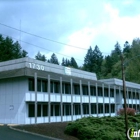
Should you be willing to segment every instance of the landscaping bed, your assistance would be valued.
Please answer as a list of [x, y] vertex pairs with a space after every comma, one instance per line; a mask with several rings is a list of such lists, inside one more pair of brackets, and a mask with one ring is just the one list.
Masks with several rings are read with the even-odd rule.
[[61, 123], [50, 123], [31, 125], [25, 125], [15, 126], [13, 127], [18, 129], [27, 131], [43, 135], [56, 138], [66, 140], [78, 140], [78, 138], [75, 138], [75, 137], [64, 134], [64, 131], [68, 123], [69, 122], [61, 122], [63, 123], [59, 122]]

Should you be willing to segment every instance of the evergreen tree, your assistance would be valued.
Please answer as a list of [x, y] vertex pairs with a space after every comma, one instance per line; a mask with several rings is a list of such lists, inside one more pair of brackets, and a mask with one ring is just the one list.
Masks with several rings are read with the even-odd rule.
[[62, 63], [61, 64], [62, 66], [66, 66], [66, 62], [64, 58], [62, 58]]
[[84, 60], [84, 70], [91, 72], [93, 72], [97, 74], [98, 78], [100, 78], [101, 74], [101, 70], [103, 58], [102, 54], [97, 45], [96, 45], [93, 51], [91, 47], [88, 49], [88, 51]]
[[56, 55], [53, 53], [51, 56], [50, 60], [47, 61], [50, 63], [51, 63], [59, 65], [59, 63]]
[[88, 50], [86, 55], [84, 59], [84, 67], [83, 65], [84, 69], [85, 70], [91, 72], [93, 71], [92, 68], [93, 63], [92, 65], [93, 53], [93, 51], [91, 45], [90, 48]]
[[71, 62], [70, 66], [74, 68], [78, 68], [78, 67], [77, 63], [73, 57], [71, 57], [71, 61], [70, 64]]
[[22, 50], [20, 44], [19, 45], [18, 41], [14, 42], [13, 41], [10, 37], [3, 38], [1, 34], [0, 36], [0, 62], [2, 61], [13, 60], [11, 59], [16, 59], [20, 58], [25, 57], [27, 56], [27, 52], [24, 50]]
[[44, 61], [44, 62], [48, 60], [46, 58], [44, 54], [43, 56], [39, 51], [35, 57], [37, 60]]
[[128, 58], [130, 54], [131, 48], [131, 47], [128, 41], [126, 41], [124, 45], [123, 52], [123, 54], [126, 55], [124, 56]]

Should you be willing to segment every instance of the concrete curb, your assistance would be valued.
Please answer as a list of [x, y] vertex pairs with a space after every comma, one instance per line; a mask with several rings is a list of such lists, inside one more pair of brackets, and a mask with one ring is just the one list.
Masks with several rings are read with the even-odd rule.
[[23, 130], [18, 129], [16, 128], [11, 127], [13, 126], [9, 126], [10, 129], [21, 132], [29, 134], [38, 136], [46, 138], [53, 140], [63, 140], [61, 139], [55, 138], [43, 135], [31, 132]]

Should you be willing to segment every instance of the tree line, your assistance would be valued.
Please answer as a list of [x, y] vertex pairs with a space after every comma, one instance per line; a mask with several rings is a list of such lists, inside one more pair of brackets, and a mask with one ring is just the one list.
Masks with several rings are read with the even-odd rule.
[[[55, 53], [52, 54], [50, 59], [46, 58], [45, 54], [41, 54], [39, 51], [35, 56], [35, 59], [54, 64], [70, 67], [87, 71], [92, 72], [97, 74], [98, 79], [114, 78], [118, 78], [120, 79], [122, 78], [121, 69], [121, 61], [120, 57], [122, 53], [124, 56], [125, 62], [124, 60], [125, 72], [126, 80], [138, 83], [140, 83], [140, 39], [136, 37], [133, 41], [131, 45], [127, 40], [124, 44], [123, 48], [122, 50], [118, 41], [114, 46], [114, 49], [111, 51], [110, 55], [104, 56], [97, 45], [93, 48], [90, 46], [84, 58], [84, 62], [82, 66], [79, 67], [74, 57], [69, 58], [71, 59], [63, 58], [62, 57], [62, 62], [60, 63]], [[22, 49], [18, 41], [15, 42], [9, 37], [8, 36], [4, 38], [1, 34], [0, 36], [0, 62], [8, 60], [10, 60], [25, 57], [28, 55], [28, 52]]]

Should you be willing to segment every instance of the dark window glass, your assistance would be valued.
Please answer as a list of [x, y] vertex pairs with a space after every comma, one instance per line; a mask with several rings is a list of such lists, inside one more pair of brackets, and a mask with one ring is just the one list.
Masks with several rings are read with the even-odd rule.
[[29, 91], [34, 91], [35, 90], [34, 87], [34, 79], [33, 78], [29, 78], [28, 82], [29, 86]]
[[109, 104], [105, 104], [105, 113], [109, 113]]
[[55, 105], [55, 116], [60, 116], [60, 105]]
[[90, 89], [91, 95], [96, 96], [96, 88], [94, 87], [90, 87]]
[[41, 117], [41, 105], [39, 103], [37, 106], [37, 117]]
[[96, 107], [96, 103], [92, 104], [91, 105], [91, 114], [96, 114], [97, 112]]
[[53, 106], [52, 104], [51, 106], [51, 116], [54, 116], [54, 112], [52, 111], [54, 111]]
[[102, 88], [98, 87], [98, 96], [103, 96], [102, 92]]
[[103, 104], [98, 104], [98, 113], [103, 113]]
[[41, 92], [41, 80], [37, 80], [37, 91]]
[[75, 115], [80, 115], [81, 114], [80, 105], [81, 104], [76, 104], [75, 106], [74, 104], [75, 110]]
[[43, 80], [42, 83], [42, 92], [47, 92], [47, 87], [48, 89], [47, 85], [48, 87], [47, 82], [48, 81]]
[[104, 95], [105, 97], [109, 97], [108, 93], [108, 89], [106, 87], [104, 90]]
[[70, 94], [71, 92], [70, 88], [70, 84], [67, 84], [66, 82], [65, 87], [65, 92], [66, 94]]
[[65, 84], [63, 82], [62, 85], [62, 93], [64, 93]]
[[83, 95], [88, 95], [88, 86], [82, 86], [83, 91]]
[[31, 117], [35, 117], [35, 108], [34, 104], [29, 104], [28, 107], [28, 116]]
[[115, 113], [115, 105], [113, 104], [111, 104], [111, 113]]
[[48, 105], [44, 104], [43, 107], [43, 116], [48, 116]]
[[53, 91], [53, 82], [50, 83], [51, 88], [50, 86], [51, 90], [51, 93], [55, 93]]
[[54, 93], [59, 93], [60, 92], [59, 89], [60, 91], [60, 86], [59, 82], [54, 82]]
[[80, 95], [80, 86], [78, 85], [74, 85], [74, 94]]
[[89, 114], [89, 108], [88, 104], [83, 104], [83, 114]]
[[114, 90], [112, 88], [110, 91], [110, 97], [114, 97]]

